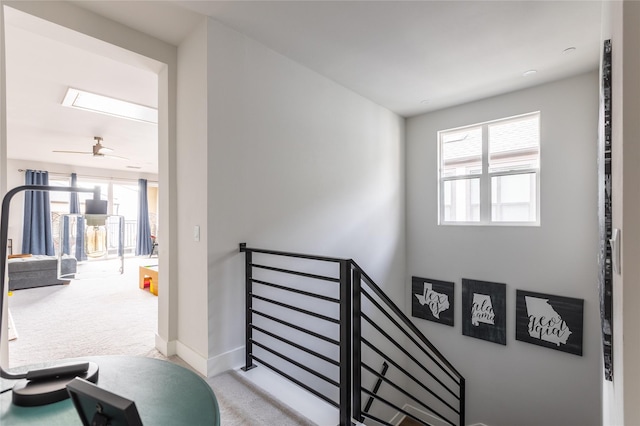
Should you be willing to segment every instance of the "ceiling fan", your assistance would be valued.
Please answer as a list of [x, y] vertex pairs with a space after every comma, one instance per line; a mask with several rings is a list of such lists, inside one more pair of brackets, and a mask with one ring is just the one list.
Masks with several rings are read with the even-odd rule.
[[84, 154], [90, 154], [96, 157], [103, 157], [119, 159], [124, 160], [128, 160], [128, 158], [115, 155], [107, 154], [114, 151], [113, 149], [106, 147], [102, 145], [103, 138], [101, 137], [95, 136], [94, 139], [96, 143], [92, 147], [92, 151], [73, 151], [57, 150], [53, 150], [53, 152], [61, 153]]

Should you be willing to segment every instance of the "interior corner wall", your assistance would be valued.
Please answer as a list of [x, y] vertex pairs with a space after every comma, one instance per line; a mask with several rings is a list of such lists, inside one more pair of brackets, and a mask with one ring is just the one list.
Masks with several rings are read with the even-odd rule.
[[[177, 349], [177, 353], [203, 374], [207, 374], [206, 361], [208, 357], [207, 282], [207, 195], [209, 168], [207, 161], [208, 144], [207, 135], [210, 127], [207, 117], [207, 57], [206, 20], [201, 22], [178, 48], [177, 121], [177, 139], [179, 143], [176, 153], [177, 175], [181, 177], [177, 183], [177, 237], [178, 249], [176, 254], [180, 273], [177, 296], [178, 302], [178, 340], [180, 344]], [[194, 235], [195, 226], [200, 226], [200, 240], [196, 241]]]
[[208, 147], [207, 151], [208, 239], [209, 334], [210, 374], [242, 365], [244, 354], [244, 256], [238, 252], [238, 243], [245, 242], [252, 247], [353, 258], [402, 306], [404, 301], [404, 119], [210, 18], [208, 22], [207, 52], [208, 60]]
[[[601, 423], [601, 348], [598, 285], [598, 252], [599, 248], [597, 196], [598, 75], [596, 71], [575, 77], [407, 119], [407, 275], [455, 282], [455, 328], [414, 318], [418, 326], [464, 376], [467, 384], [467, 424], [481, 423], [492, 426], [597, 425]], [[439, 226], [437, 199], [438, 175], [437, 152], [437, 131], [526, 113], [541, 111], [540, 227], [486, 226]], [[584, 299], [583, 357], [515, 340], [515, 289]], [[460, 306], [462, 277], [507, 284], [507, 346], [462, 335]], [[413, 297], [408, 283], [407, 299]]]

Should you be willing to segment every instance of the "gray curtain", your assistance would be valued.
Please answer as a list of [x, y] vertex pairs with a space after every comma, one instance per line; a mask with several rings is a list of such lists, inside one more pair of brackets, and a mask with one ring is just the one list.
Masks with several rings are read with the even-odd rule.
[[136, 250], [136, 255], [149, 255], [152, 251], [152, 244], [148, 208], [147, 185], [147, 179], [138, 179], [138, 208], [137, 227]]
[[[70, 213], [73, 214], [80, 214], [80, 205], [79, 200], [78, 193], [70, 193]], [[71, 187], [77, 187], [77, 174], [72, 172], [71, 177]]]
[[[69, 236], [70, 238], [69, 227], [70, 225], [68, 217], [64, 217], [63, 224], [64, 230], [63, 234], [64, 238], [62, 242], [62, 249], [64, 254], [73, 255], [78, 261], [82, 261], [86, 260], [86, 256], [84, 248], [84, 217], [78, 217], [76, 224], [75, 237], [75, 249], [73, 253], [71, 253], [70, 243]], [[79, 198], [77, 193], [70, 193], [70, 203], [69, 214], [80, 214], [80, 207]], [[77, 187], [77, 173], [71, 173], [71, 187]]]
[[[87, 259], [84, 248], [84, 240], [85, 218], [81, 216], [77, 220], [75, 258], [79, 261], [83, 261]], [[70, 193], [70, 213], [75, 214], [81, 214], [78, 193]], [[71, 187], [77, 187], [77, 173], [71, 173]]]
[[[24, 202], [23, 236], [22, 245], [22, 253], [29, 253], [37, 255], [55, 255], [52, 232], [51, 214], [49, 194], [47, 191], [25, 191]], [[42, 171], [26, 170], [25, 175], [25, 185], [39, 185], [48, 186], [48, 172]]]

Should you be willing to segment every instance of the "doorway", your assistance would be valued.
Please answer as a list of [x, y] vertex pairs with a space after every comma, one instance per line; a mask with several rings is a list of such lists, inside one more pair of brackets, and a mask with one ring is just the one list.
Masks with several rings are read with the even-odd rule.
[[[155, 131], [155, 149], [143, 148], [145, 160], [128, 168], [122, 164], [120, 175], [132, 176], [153, 174], [153, 171], [145, 171], [150, 165], [150, 158], [156, 158], [156, 183], [169, 177], [166, 173], [171, 170], [169, 156], [163, 153], [164, 163], [157, 162], [159, 151], [167, 152], [169, 144], [169, 125], [166, 114], [169, 82], [168, 65], [153, 58], [153, 54], [146, 56], [126, 50], [109, 43], [109, 38], [119, 39], [119, 34], [101, 35], [101, 39], [93, 38], [94, 34], [88, 34], [90, 30], [86, 31], [86, 14], [79, 28], [65, 28], [55, 23], [56, 19], [48, 20], [48, 11], [44, 7], [41, 14], [28, 5], [29, 13], [18, 10], [13, 7], [3, 6], [5, 17], [5, 28], [16, 24], [22, 32], [31, 32], [30, 37], [43, 37], [78, 53], [84, 49], [96, 55], [99, 51], [106, 61], [121, 62], [126, 58], [133, 58], [132, 62], [125, 64], [131, 69], [142, 67], [155, 74], [154, 90], [156, 102], [160, 111], [160, 119]], [[41, 159], [35, 160], [12, 155], [12, 141], [17, 140], [14, 132], [16, 124], [11, 122], [11, 116], [8, 112], [7, 121], [8, 159], [6, 163], [7, 177], [7, 187], [11, 188], [23, 184], [22, 176], [17, 172], [19, 168], [23, 169], [25, 162], [29, 162], [29, 168], [43, 169], [55, 163], [56, 171], [65, 172], [76, 171], [81, 174], [103, 177], [114, 177], [113, 169], [87, 165], [89, 158], [82, 160], [80, 164], [66, 164], [62, 162], [54, 162], [52, 151], [55, 146], [55, 138], [70, 139], [72, 135], [59, 130], [51, 130], [46, 137], [36, 137], [35, 132], [40, 128], [32, 128], [29, 140], [35, 140], [47, 147], [30, 152], [47, 152], [49, 162]], [[155, 327], [153, 341], [155, 346], [160, 345], [166, 353], [168, 344], [161, 344], [170, 340], [169, 325], [165, 319], [169, 310], [170, 292], [161, 292], [157, 300], [159, 308], [157, 314], [157, 324], [164, 325]], [[160, 224], [162, 218], [170, 218], [168, 200], [171, 196], [168, 187], [165, 200], [158, 199], [156, 213], [158, 220], [157, 230], [166, 230], [165, 242], [170, 243], [169, 223]], [[101, 130], [90, 120], [79, 120], [75, 123], [74, 132], [84, 129], [86, 134], [91, 138]], [[9, 87], [12, 75], [11, 37], [5, 39], [7, 53], [6, 68], [6, 77]], [[57, 117], [44, 116], [35, 117], [31, 122], [43, 127], [50, 121], [56, 121]], [[12, 99], [19, 103], [23, 99], [7, 93], [8, 110], [14, 106]], [[51, 61], [57, 59], [51, 52], [33, 57]], [[11, 218], [19, 221], [22, 216], [13, 211], [19, 203], [17, 199], [13, 202]], [[116, 77], [111, 86], [120, 86], [123, 80]], [[10, 227], [10, 232], [20, 233], [19, 226]], [[134, 140], [140, 135], [133, 133], [129, 137]], [[113, 78], [115, 73], [111, 73], [104, 78]], [[32, 65], [31, 70], [35, 71], [38, 67]], [[130, 268], [137, 274], [137, 267]], [[156, 261], [163, 263], [162, 256]], [[161, 267], [161, 281], [164, 274]], [[64, 21], [73, 23], [74, 19]], [[38, 33], [35, 29], [43, 30]], [[19, 237], [12, 240], [19, 241]], [[137, 42], [133, 39], [132, 45]]]

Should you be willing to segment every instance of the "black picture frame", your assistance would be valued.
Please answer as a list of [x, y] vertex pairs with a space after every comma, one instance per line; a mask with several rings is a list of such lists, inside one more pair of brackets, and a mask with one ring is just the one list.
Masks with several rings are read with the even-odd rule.
[[579, 299], [521, 290], [516, 290], [516, 340], [525, 342], [576, 355], [582, 356], [583, 346], [583, 322], [584, 300]]
[[463, 335], [485, 340], [502, 345], [506, 345], [506, 284], [468, 279], [462, 279], [462, 307], [461, 311], [462, 319], [462, 331]]
[[412, 316], [415, 317], [454, 327], [454, 308], [455, 304], [454, 283], [450, 282], [418, 277], [413, 276], [412, 279]]
[[108, 391], [86, 380], [76, 377], [67, 384], [67, 390], [82, 422], [83, 426], [142, 426], [142, 422], [134, 402], [116, 394]]

